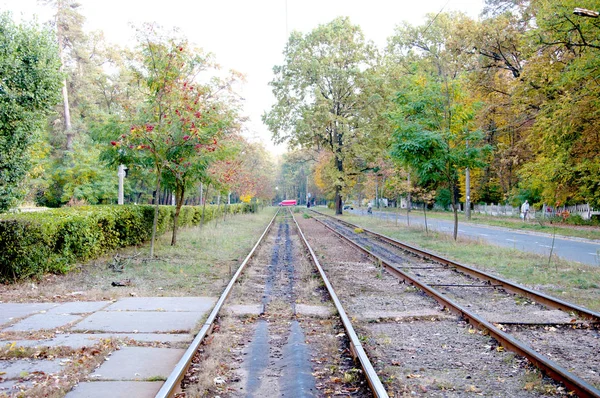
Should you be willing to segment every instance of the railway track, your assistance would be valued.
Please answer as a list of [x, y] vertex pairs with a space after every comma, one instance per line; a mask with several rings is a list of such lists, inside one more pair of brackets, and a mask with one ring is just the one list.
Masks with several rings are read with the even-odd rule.
[[185, 397], [205, 394], [207, 386], [217, 395], [238, 396], [323, 396], [334, 394], [343, 394], [359, 397], [373, 396], [384, 397], [388, 396], [364, 350], [361, 342], [315, 255], [290, 212], [278, 211], [254, 247], [235, 273], [196, 337], [155, 397]]
[[314, 212], [315, 220], [373, 258], [390, 273], [425, 292], [442, 306], [467, 321], [474, 327], [493, 337], [501, 345], [495, 346], [499, 350], [508, 349], [526, 358], [546, 374], [563, 384], [579, 396], [600, 396], [598, 388], [600, 384], [598, 363], [600, 340], [597, 328], [600, 314], [546, 295], [438, 256], [333, 217]]

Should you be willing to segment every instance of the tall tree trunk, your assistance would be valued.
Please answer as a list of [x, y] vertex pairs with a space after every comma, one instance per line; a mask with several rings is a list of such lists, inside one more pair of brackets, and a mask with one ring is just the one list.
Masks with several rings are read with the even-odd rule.
[[[343, 140], [343, 135], [339, 133], [337, 123], [334, 128], [335, 151], [335, 155], [336, 167], [339, 173], [338, 178], [342, 178], [344, 171], [342, 154]], [[341, 194], [342, 186], [342, 181], [336, 181], [335, 199], [336, 215], [343, 215], [342, 198]]]
[[219, 211], [220, 211], [221, 201], [221, 194], [219, 191], [219, 194], [217, 198], [217, 209], [215, 215], [215, 227], [218, 226], [218, 220], [220, 216]]
[[201, 221], [201, 228], [204, 224], [205, 220], [205, 216], [206, 202], [209, 197], [209, 192], [210, 184], [208, 184], [206, 188], [206, 191], [204, 199], [202, 212]]
[[65, 129], [66, 143], [66, 147], [67, 151], [73, 151], [73, 138], [74, 134], [73, 134], [71, 122], [69, 102], [68, 97], [67, 85], [66, 78], [63, 82], [62, 93], [63, 97], [64, 115]]
[[177, 237], [178, 227], [178, 223], [180, 212], [183, 202], [185, 191], [185, 187], [177, 185], [175, 193], [176, 199], [176, 209], [174, 217], [173, 232], [172, 237], [171, 246], [175, 246]]
[[452, 190], [452, 203], [454, 218], [454, 226], [453, 237], [455, 241], [457, 240], [458, 226], [458, 207], [457, 203], [458, 195], [458, 187], [457, 185], [453, 185]]
[[154, 256], [154, 250], [156, 237], [158, 217], [159, 211], [159, 197], [160, 187], [161, 171], [159, 168], [157, 171], [157, 178], [155, 195], [154, 200], [155, 208], [153, 222], [151, 241], [150, 252], [150, 258], [152, 259]]
[[[63, 81], [62, 88], [63, 105], [64, 113], [64, 131], [66, 138], [66, 151], [73, 151], [73, 137], [70, 113], [70, 109], [68, 97], [67, 81], [66, 76]], [[57, 21], [57, 35], [59, 50], [59, 56], [61, 60], [61, 66], [60, 68], [61, 72], [64, 72], [64, 41], [62, 29], [62, 24]]]
[[342, 215], [342, 205], [341, 188], [338, 186], [336, 186], [335, 197], [334, 201], [335, 203], [335, 214], [338, 215]]
[[427, 204], [424, 200], [423, 212], [424, 210], [424, 220], [426, 232], [427, 235], [428, 233], [427, 214], [426, 210], [427, 206]]

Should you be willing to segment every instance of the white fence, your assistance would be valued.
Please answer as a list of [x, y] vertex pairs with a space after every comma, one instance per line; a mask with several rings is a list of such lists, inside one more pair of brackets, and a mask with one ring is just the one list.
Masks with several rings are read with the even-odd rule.
[[[600, 215], [600, 211], [589, 206], [589, 204], [583, 204], [571, 206], [563, 206], [555, 208], [548, 206], [544, 204], [541, 209], [536, 211], [533, 207], [530, 207], [529, 214], [529, 218], [542, 218], [565, 214], [578, 214], [585, 220], [589, 220], [592, 215]], [[516, 217], [520, 215], [520, 208], [508, 205], [494, 204], [484, 204], [482, 205], [474, 205], [473, 212], [483, 214], [497, 216], [512, 216]]]

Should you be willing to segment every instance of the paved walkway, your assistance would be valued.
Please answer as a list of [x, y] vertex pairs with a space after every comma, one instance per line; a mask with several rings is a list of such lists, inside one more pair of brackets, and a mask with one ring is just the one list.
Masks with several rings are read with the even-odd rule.
[[[135, 297], [115, 301], [52, 303], [0, 303], [0, 332], [18, 332], [11, 335], [26, 336], [30, 333], [49, 332], [53, 337], [40, 340], [0, 340], [1, 345], [11, 344], [16, 347], [64, 346], [76, 349], [96, 344], [101, 338], [132, 339], [137, 342], [178, 343], [190, 343], [194, 336], [190, 333], [213, 307], [217, 299], [208, 297]], [[129, 346], [116, 351], [84, 381], [67, 394], [67, 398], [124, 397], [154, 397], [184, 352], [185, 348], [162, 348]], [[19, 359], [0, 361], [0, 394], [10, 394], [27, 374], [42, 372], [50, 377], [61, 373], [64, 365], [62, 359], [46, 360]], [[58, 327], [61, 333], [55, 333]]]

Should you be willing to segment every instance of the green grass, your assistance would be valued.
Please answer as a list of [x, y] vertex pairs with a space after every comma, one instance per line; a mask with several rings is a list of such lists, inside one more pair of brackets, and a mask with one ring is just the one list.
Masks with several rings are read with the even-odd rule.
[[[518, 250], [490, 245], [480, 240], [461, 238], [455, 242], [450, 235], [431, 231], [427, 234], [422, 227], [407, 227], [403, 223], [396, 226], [393, 221], [385, 221], [371, 216], [355, 216], [345, 213], [342, 218], [347, 221], [436, 253], [464, 264], [498, 275], [515, 282], [547, 293], [558, 298], [581, 305], [596, 311], [600, 311], [600, 267], [590, 266], [553, 257], [548, 267], [548, 255], [541, 255], [523, 252]], [[333, 215], [332, 211], [326, 212]]]

